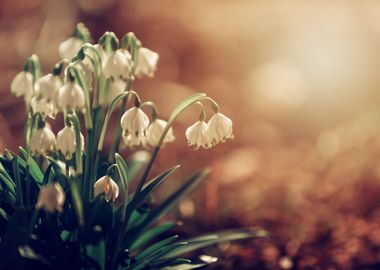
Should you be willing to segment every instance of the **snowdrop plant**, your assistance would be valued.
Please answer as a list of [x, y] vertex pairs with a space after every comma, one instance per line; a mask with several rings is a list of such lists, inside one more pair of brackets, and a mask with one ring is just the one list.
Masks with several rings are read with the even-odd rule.
[[[16, 75], [11, 85], [11, 90], [17, 97], [24, 97], [27, 108], [27, 118], [25, 132], [25, 147], [20, 147], [20, 154], [8, 150], [0, 155], [0, 257], [0, 269], [192, 269], [204, 266], [216, 260], [206, 256], [185, 258], [181, 255], [220, 242], [260, 236], [265, 236], [265, 231], [249, 228], [220, 232], [184, 240], [170, 232], [177, 222], [164, 223], [159, 220], [201, 181], [208, 173], [207, 169], [194, 173], [177, 189], [161, 202], [153, 203], [151, 199], [156, 189], [179, 169], [177, 165], [149, 179], [151, 170], [162, 144], [172, 142], [175, 138], [172, 125], [180, 114], [195, 103], [202, 108], [199, 121], [187, 129], [186, 136], [191, 146], [209, 148], [232, 137], [232, 121], [219, 112], [219, 107], [215, 101], [203, 93], [194, 94], [183, 101], [175, 108], [167, 120], [162, 119], [155, 104], [150, 101], [143, 101], [132, 85], [136, 77], [152, 77], [157, 67], [158, 54], [144, 47], [133, 33], [128, 33], [120, 41], [113, 32], [106, 32], [95, 45], [87, 29], [83, 24], [78, 24], [72, 36], [58, 47], [62, 59], [53, 67], [52, 72], [42, 76], [38, 57], [34, 55], [27, 60], [22, 71]], [[144, 146], [151, 154], [134, 154], [129, 157], [123, 157], [118, 153], [121, 144], [135, 148]], [[64, 127], [55, 135], [48, 121], [53, 121], [49, 116], [63, 119]], [[215, 113], [207, 124], [204, 103], [210, 104]], [[114, 139], [110, 148], [106, 152], [104, 147], [106, 135]], [[108, 129], [108, 124], [114, 116], [118, 125], [114, 131]], [[120, 112], [115, 114], [117, 108]]]

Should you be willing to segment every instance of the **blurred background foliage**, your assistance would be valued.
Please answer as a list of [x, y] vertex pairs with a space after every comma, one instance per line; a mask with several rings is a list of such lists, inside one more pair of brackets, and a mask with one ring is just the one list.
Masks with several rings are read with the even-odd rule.
[[[209, 164], [213, 170], [211, 175], [192, 197], [181, 204], [176, 214], [184, 220], [183, 230], [190, 235], [210, 230], [240, 226], [259, 225], [272, 232], [272, 239], [236, 244], [224, 244], [218, 247], [224, 253], [220, 269], [376, 269], [380, 269], [380, 127], [380, 50], [380, 3], [374, 0], [344, 1], [209, 0], [205, 1], [169, 0], [152, 1], [106, 0], [2, 0], [0, 6], [0, 147], [14, 149], [21, 143], [25, 116], [23, 101], [12, 96], [9, 90], [10, 80], [20, 70], [25, 59], [33, 53], [40, 55], [45, 73], [49, 72], [58, 58], [57, 46], [70, 35], [77, 22], [82, 21], [88, 26], [96, 40], [105, 30], [114, 31], [119, 37], [129, 31], [135, 32], [145, 45], [161, 54], [158, 70], [154, 79], [144, 79], [135, 84], [144, 98], [156, 101], [162, 114], [167, 116], [180, 99], [199, 91], [205, 91], [219, 102], [224, 112], [234, 120], [235, 140], [209, 150], [194, 151], [185, 147], [186, 141], [182, 131], [196, 119], [196, 110], [185, 114], [176, 124], [175, 133], [177, 140], [163, 149], [159, 156], [157, 171], [177, 163], [183, 164], [182, 174]], [[161, 189], [162, 193], [172, 189], [170, 184]]]

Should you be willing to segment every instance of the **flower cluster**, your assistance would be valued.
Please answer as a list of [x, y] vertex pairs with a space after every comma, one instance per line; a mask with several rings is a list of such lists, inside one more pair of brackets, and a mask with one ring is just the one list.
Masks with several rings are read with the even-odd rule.
[[[59, 54], [62, 59], [54, 67], [51, 73], [41, 76], [38, 57], [34, 55], [28, 59], [24, 66], [24, 70], [17, 74], [11, 83], [11, 91], [18, 97], [24, 97], [32, 121], [28, 141], [31, 154], [45, 156], [52, 155], [56, 151], [66, 160], [72, 160], [75, 154], [85, 151], [85, 144], [98, 144], [101, 151], [109, 117], [105, 117], [102, 131], [94, 129], [99, 118], [93, 117], [99, 112], [107, 110], [107, 115], [111, 114], [120, 101], [124, 101], [121, 108], [119, 132], [117, 130], [113, 151], [117, 151], [119, 144], [130, 147], [147, 146], [158, 148], [163, 144], [172, 142], [175, 138], [171, 122], [160, 118], [157, 108], [153, 102], [142, 102], [137, 92], [130, 88], [135, 78], [152, 77], [156, 71], [159, 54], [143, 46], [133, 33], [127, 33], [120, 41], [113, 32], [107, 32], [99, 39], [97, 44], [89, 43], [92, 39], [87, 29], [82, 23], [78, 25], [71, 37], [61, 43], [59, 47]], [[219, 112], [219, 107], [213, 99], [201, 95], [194, 103], [199, 103], [202, 108], [202, 113], [198, 121], [186, 130], [186, 137], [190, 146], [208, 148], [233, 137], [232, 132], [232, 121], [227, 117]], [[112, 201], [117, 197], [118, 191], [112, 181], [106, 178], [95, 184], [95, 195], [102, 191], [107, 194], [107, 199]], [[60, 111], [64, 115], [65, 125], [55, 136], [46, 118], [55, 118]], [[211, 101], [214, 114], [206, 124], [205, 120], [205, 113], [201, 101]], [[80, 129], [80, 125], [74, 123], [78, 113], [82, 113], [86, 127], [86, 143]], [[152, 113], [150, 117], [145, 113], [146, 108]], [[133, 102], [131, 107], [127, 109], [128, 102]]]

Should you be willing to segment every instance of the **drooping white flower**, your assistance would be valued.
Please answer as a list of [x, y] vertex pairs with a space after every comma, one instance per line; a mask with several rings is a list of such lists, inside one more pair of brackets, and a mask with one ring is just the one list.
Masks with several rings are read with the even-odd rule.
[[58, 98], [58, 92], [59, 90], [62, 86], [62, 82], [58, 75], [56, 76], [52, 74], [47, 74], [36, 81], [35, 86], [35, 94], [34, 96], [40, 99], [46, 99], [50, 101], [51, 100], [55, 102], [57, 102]]
[[50, 184], [41, 187], [39, 194], [36, 206], [37, 209], [44, 209], [46, 212], [53, 213], [56, 211], [61, 212], [63, 209], [63, 205], [65, 201], [65, 194], [62, 188], [58, 182]]
[[112, 77], [116, 79], [117, 79], [124, 76], [125, 77], [130, 72], [131, 68], [131, 59], [124, 53], [120, 50], [113, 51], [106, 59], [103, 67], [103, 71], [104, 75], [108, 78]]
[[83, 43], [84, 42], [80, 39], [72, 36], [73, 37], [71, 37], [64, 41], [59, 45], [59, 54], [62, 59], [71, 59], [76, 56], [76, 55], [80, 49]]
[[109, 85], [107, 97], [107, 104], [111, 104], [114, 99], [119, 95], [124, 92], [127, 84], [124, 80], [119, 79], [117, 80], [111, 80]]
[[140, 77], [143, 76], [153, 77], [157, 67], [157, 63], [159, 59], [159, 54], [153, 51], [143, 47], [141, 47], [138, 52], [138, 57], [137, 64], [135, 72], [136, 76]]
[[149, 124], [149, 119], [142, 109], [138, 107], [133, 107], [125, 112], [121, 118], [120, 123], [123, 131], [123, 135], [127, 141], [124, 141], [130, 146], [134, 146], [138, 145], [143, 142], [146, 137], [146, 131]]
[[33, 76], [30, 72], [26, 71], [21, 71], [14, 77], [11, 83], [11, 92], [17, 97], [24, 96], [25, 101], [28, 105], [33, 95], [34, 90], [33, 89]]
[[54, 118], [58, 111], [58, 109], [55, 103], [51, 100], [49, 100], [45, 98], [41, 98], [33, 97], [31, 101], [31, 106], [34, 113], [40, 113], [43, 117], [48, 116]]
[[94, 196], [98, 196], [98, 195], [103, 193], [105, 194], [105, 198], [107, 202], [111, 201], [115, 201], [119, 195], [119, 188], [117, 184], [111, 177], [106, 175], [100, 178], [95, 182], [94, 187]]
[[[160, 119], [155, 119], [155, 120], [151, 122], [147, 129], [147, 135], [146, 142], [153, 147], [157, 146], [161, 136], [167, 124], [167, 121]], [[163, 141], [163, 143], [165, 143], [172, 142], [175, 138], [172, 127], [170, 127]]]
[[[57, 140], [56, 144], [57, 150], [58, 150], [64, 155], [66, 159], [71, 159], [73, 154], [75, 153], [77, 144], [76, 145], [75, 131], [73, 127], [71, 126], [65, 126], [62, 130], [57, 133]], [[81, 145], [82, 151], [84, 148], [84, 138], [82, 134], [80, 134], [81, 140]]]
[[30, 140], [30, 145], [29, 143], [31, 153], [35, 155], [42, 154], [40, 155], [45, 155], [53, 151], [55, 147], [55, 136], [51, 129], [49, 127], [45, 126], [46, 127], [39, 128], [33, 135]]
[[202, 147], [206, 149], [211, 147], [210, 141], [206, 135], [207, 128], [207, 124], [203, 121], [199, 120], [191, 126], [190, 127], [186, 129], [186, 137], [188, 141], [189, 146], [194, 146], [196, 150]]
[[64, 86], [59, 89], [59, 92], [58, 105], [61, 110], [83, 110], [85, 107], [85, 99], [84, 92], [81, 86], [74, 82], [69, 81], [71, 82], [67, 82]]
[[220, 142], [225, 142], [226, 139], [233, 139], [232, 123], [231, 119], [230, 119], [221, 113], [217, 111], [210, 119], [207, 124], [207, 128], [206, 135], [212, 144], [213, 145], [217, 144]]

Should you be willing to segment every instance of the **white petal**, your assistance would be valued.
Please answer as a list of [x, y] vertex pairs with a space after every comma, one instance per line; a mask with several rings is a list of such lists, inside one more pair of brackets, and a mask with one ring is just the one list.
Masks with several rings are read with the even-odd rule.
[[65, 59], [71, 59], [76, 56], [83, 43], [83, 41], [75, 37], [71, 37], [66, 40], [62, 42], [59, 46], [59, 54], [61, 58]]

